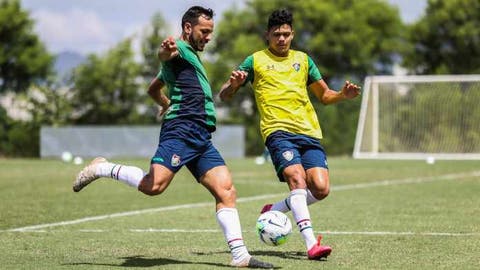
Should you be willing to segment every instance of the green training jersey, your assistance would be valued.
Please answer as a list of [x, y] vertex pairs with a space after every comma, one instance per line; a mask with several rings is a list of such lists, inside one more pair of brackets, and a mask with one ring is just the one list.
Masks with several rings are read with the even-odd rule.
[[215, 131], [216, 117], [213, 98], [211, 88], [206, 73], [206, 71], [196, 51], [188, 44], [184, 40], [177, 39], [176, 44], [180, 55], [168, 61], [162, 63], [162, 67], [157, 77], [160, 80], [165, 83], [168, 89], [168, 93], [171, 103], [164, 119], [167, 121], [173, 119], [183, 119], [196, 122], [205, 126], [211, 132]]

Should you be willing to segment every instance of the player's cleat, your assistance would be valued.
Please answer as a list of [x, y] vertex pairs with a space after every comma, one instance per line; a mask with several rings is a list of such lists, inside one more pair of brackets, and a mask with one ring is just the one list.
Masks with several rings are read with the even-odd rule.
[[272, 264], [258, 260], [255, 258], [251, 256], [250, 257], [245, 259], [245, 260], [238, 262], [236, 262], [232, 261], [231, 266], [238, 267], [252, 268], [263, 269], [272, 269], [274, 268], [273, 264]]
[[99, 163], [108, 162], [105, 158], [101, 157], [96, 158], [90, 162], [90, 164], [83, 168], [77, 176], [77, 177], [73, 184], [73, 190], [74, 192], [78, 192], [86, 186], [95, 180], [99, 178], [96, 174], [96, 170], [97, 166]]
[[262, 214], [266, 212], [270, 211], [273, 205], [271, 204], [268, 204], [264, 205], [260, 213]]
[[319, 235], [317, 244], [310, 248], [307, 253], [308, 257], [308, 259], [313, 260], [319, 260], [323, 258], [325, 258], [331, 254], [332, 248], [328, 246], [321, 246], [320, 242], [321, 242], [322, 237], [323, 236]]

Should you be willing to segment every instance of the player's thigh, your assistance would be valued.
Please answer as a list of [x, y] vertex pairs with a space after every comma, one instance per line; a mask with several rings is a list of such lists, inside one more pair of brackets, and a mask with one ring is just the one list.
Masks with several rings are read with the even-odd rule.
[[294, 135], [283, 132], [277, 132], [272, 134], [267, 141], [267, 147], [271, 155], [272, 162], [275, 168], [277, 175], [278, 179], [282, 182], [290, 182], [293, 180], [301, 178], [301, 174], [304, 172], [301, 162], [301, 156], [296, 144], [295, 143], [295, 138], [290, 138]]
[[[218, 151], [213, 145], [210, 141], [206, 142], [205, 141], [205, 145], [201, 147], [197, 151], [195, 158], [191, 159], [185, 164], [194, 177], [200, 182], [202, 178], [204, 178], [207, 173], [212, 169], [221, 166], [225, 166], [225, 162], [224, 160]], [[228, 168], [227, 171], [229, 173]]]
[[152, 181], [154, 185], [167, 186], [168, 186], [173, 179], [175, 175], [175, 172], [174, 172], [168, 168], [160, 164], [151, 164], [149, 174], [151, 177]]
[[322, 197], [326, 194], [328, 194], [329, 188], [329, 176], [328, 165], [326, 155], [322, 148], [310, 148], [302, 153], [302, 163], [305, 169], [307, 185], [310, 190]]

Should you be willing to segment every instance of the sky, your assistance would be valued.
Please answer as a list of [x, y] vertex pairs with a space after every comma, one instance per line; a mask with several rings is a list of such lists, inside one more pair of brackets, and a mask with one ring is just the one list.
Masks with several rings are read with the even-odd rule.
[[[21, 0], [22, 7], [30, 12], [30, 16], [35, 22], [35, 31], [50, 52], [55, 54], [65, 51], [73, 51], [84, 55], [103, 52], [114, 46], [120, 41], [128, 37], [138, 36], [149, 23], [153, 14], [160, 12], [169, 24], [169, 29], [175, 34], [180, 32], [180, 18], [188, 7], [195, 5], [210, 7], [215, 10], [217, 22], [225, 10], [233, 8], [240, 8], [244, 6], [244, 0], [116, 0]], [[398, 6], [403, 22], [411, 23], [422, 15], [426, 6], [426, 0], [387, 0], [391, 3]]]

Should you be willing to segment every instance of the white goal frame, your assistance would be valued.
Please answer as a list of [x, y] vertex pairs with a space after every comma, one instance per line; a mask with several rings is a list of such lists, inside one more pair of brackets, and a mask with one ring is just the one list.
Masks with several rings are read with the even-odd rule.
[[[461, 160], [480, 160], [480, 153], [452, 153], [440, 152], [436, 153], [414, 152], [379, 152], [379, 84], [384, 83], [420, 83], [453, 82], [480, 82], [480, 75], [409, 75], [407, 76], [370, 76], [366, 77], [363, 88], [361, 107], [355, 141], [353, 154], [353, 158], [358, 159], [392, 159], [415, 160], [426, 159]], [[371, 145], [369, 152], [362, 148], [362, 142], [364, 139], [364, 133], [367, 120], [367, 117], [371, 117], [369, 124], [372, 132], [369, 144]], [[369, 109], [370, 111], [369, 115], [366, 114]], [[370, 104], [371, 108], [367, 108]]]

